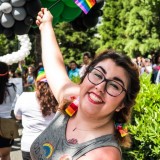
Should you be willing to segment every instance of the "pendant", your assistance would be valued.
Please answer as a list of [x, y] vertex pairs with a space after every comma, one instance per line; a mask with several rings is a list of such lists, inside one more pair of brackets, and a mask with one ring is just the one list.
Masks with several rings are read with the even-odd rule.
[[76, 130], [76, 126], [73, 130], [74, 132]]

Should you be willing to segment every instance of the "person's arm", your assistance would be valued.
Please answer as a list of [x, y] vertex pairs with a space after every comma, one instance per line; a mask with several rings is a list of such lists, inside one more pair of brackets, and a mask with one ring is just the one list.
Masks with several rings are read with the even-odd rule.
[[[22, 107], [24, 102], [24, 98], [22, 97], [24, 97], [24, 93], [22, 93], [17, 99], [16, 104], [15, 102], [14, 115], [17, 120], [21, 120], [22, 118], [22, 112], [21, 107], [24, 108]], [[25, 98], [26, 98], [26, 97], [25, 96]]]
[[72, 83], [70, 79], [68, 77], [65, 67], [62, 55], [56, 39], [54, 31], [52, 27], [52, 16], [50, 12], [46, 9], [41, 9], [41, 10], [38, 14], [36, 24], [38, 25], [41, 32], [41, 37], [42, 53], [42, 57], [43, 63], [45, 70], [48, 82], [52, 90], [54, 95], [59, 103], [62, 99], [73, 95], [78, 95], [79, 93], [79, 86]]

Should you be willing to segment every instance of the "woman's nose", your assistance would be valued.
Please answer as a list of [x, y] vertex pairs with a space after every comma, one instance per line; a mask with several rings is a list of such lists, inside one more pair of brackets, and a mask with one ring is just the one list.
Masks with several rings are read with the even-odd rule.
[[96, 88], [99, 92], [105, 93], [105, 88], [106, 82], [104, 81], [94, 87]]

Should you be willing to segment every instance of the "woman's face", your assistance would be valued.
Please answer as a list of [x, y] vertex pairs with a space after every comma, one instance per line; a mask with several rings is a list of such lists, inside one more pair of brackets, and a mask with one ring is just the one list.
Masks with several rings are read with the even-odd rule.
[[84, 64], [87, 64], [85, 65], [89, 64], [89, 60], [91, 60], [87, 57], [89, 56], [84, 56], [83, 59]]
[[[106, 118], [107, 115], [112, 117], [113, 114], [116, 110], [117, 112], [124, 107], [123, 102], [124, 97], [125, 99], [126, 92], [124, 91], [119, 95], [116, 97], [114, 97], [108, 94], [105, 89], [106, 82], [105, 81], [97, 85], [92, 84], [88, 79], [88, 76], [86, 76], [83, 82], [80, 86], [80, 110], [85, 114], [88, 116], [96, 118], [97, 117], [98, 118], [99, 117]], [[106, 79], [113, 80], [117, 82], [127, 90], [128, 84], [129, 86], [129, 81], [127, 72], [121, 67], [117, 66], [114, 61], [110, 59], [106, 59], [106, 60], [100, 62], [94, 67], [96, 68], [101, 72], [102, 72]]]

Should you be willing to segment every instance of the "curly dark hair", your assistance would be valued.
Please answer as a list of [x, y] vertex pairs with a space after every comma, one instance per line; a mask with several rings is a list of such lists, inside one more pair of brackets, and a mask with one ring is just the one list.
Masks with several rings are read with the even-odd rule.
[[[4, 103], [6, 99], [7, 96], [10, 96], [10, 94], [8, 90], [8, 87], [12, 86], [16, 92], [16, 86], [12, 83], [9, 84], [8, 82], [9, 80], [9, 72], [8, 74], [9, 69], [7, 64], [3, 62], [0, 62], [0, 74], [4, 76], [0, 76], [0, 104]], [[3, 75], [4, 74], [6, 75]]]
[[39, 101], [41, 109], [43, 116], [46, 116], [52, 114], [50, 113], [55, 113], [57, 109], [56, 106], [57, 108], [58, 103], [53, 94], [50, 88], [49, 87], [48, 83], [44, 82], [37, 82], [36, 87], [36, 95]]
[[[36, 88], [36, 95], [40, 105], [40, 108], [44, 117], [45, 116], [52, 114], [50, 113], [55, 113], [57, 109], [58, 103], [53, 94], [50, 88], [48, 83], [47, 82], [39, 81], [37, 81], [35, 86]], [[43, 67], [44, 66], [39, 65], [41, 66], [39, 66], [35, 69], [33, 73], [34, 77], [34, 79], [36, 79], [38, 74], [39, 69]]]

